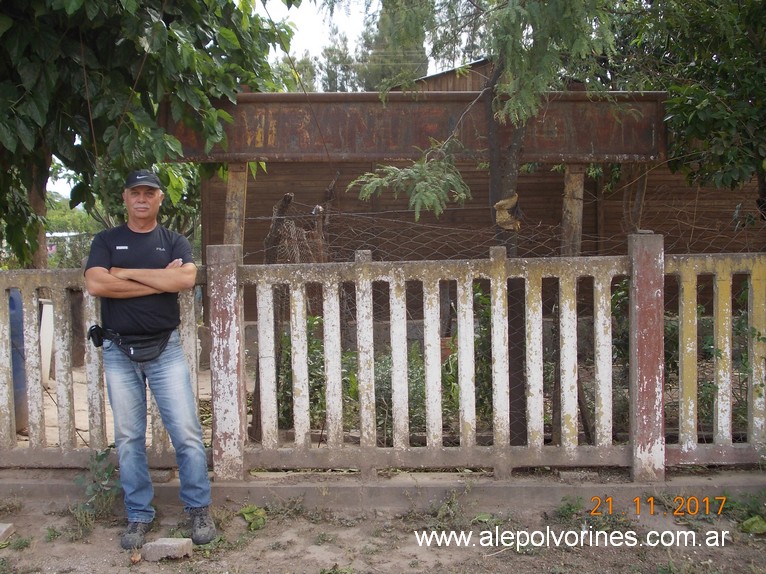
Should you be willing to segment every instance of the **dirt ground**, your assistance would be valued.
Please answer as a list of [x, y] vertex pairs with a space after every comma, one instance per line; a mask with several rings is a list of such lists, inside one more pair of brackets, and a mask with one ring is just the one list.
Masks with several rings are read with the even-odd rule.
[[[456, 493], [427, 510], [394, 514], [373, 509], [342, 513], [306, 507], [301, 499], [276, 501], [246, 519], [241, 513], [248, 501], [227, 500], [213, 511], [221, 536], [209, 545], [196, 547], [191, 557], [157, 562], [144, 561], [140, 554], [119, 549], [119, 537], [125, 521], [118, 515], [97, 521], [91, 533], [81, 532], [71, 508], [57, 508], [50, 502], [15, 498], [0, 500], [0, 523], [13, 523], [16, 533], [0, 546], [0, 574], [77, 573], [153, 574], [158, 573], [271, 574], [480, 573], [622, 574], [637, 573], [766, 573], [765, 539], [741, 531], [742, 520], [763, 506], [765, 497], [736, 501], [730, 498], [725, 512], [718, 516], [714, 500], [706, 517], [702, 511], [695, 516], [672, 517], [674, 501], [655, 499], [655, 515], [614, 512], [593, 517], [593, 503], [574, 499], [552, 500], [550, 508], [525, 509], [522, 501], [508, 501], [509, 514], [477, 512], [466, 506]], [[159, 506], [157, 520], [146, 541], [189, 534], [180, 506]], [[419, 546], [415, 532], [473, 532], [469, 544], [434, 547]], [[671, 546], [651, 546], [646, 543], [649, 532], [662, 532]], [[525, 535], [530, 537], [531, 544], [515, 546]], [[692, 532], [697, 545], [690, 545]]]

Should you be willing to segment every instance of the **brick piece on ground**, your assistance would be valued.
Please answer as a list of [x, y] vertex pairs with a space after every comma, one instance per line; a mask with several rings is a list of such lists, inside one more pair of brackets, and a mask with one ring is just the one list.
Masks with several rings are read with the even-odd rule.
[[15, 531], [15, 526], [11, 523], [0, 523], [0, 543], [5, 542]]
[[156, 562], [165, 559], [178, 559], [192, 555], [193, 549], [193, 544], [191, 538], [161, 538], [144, 544], [141, 551], [143, 559], [150, 562]]

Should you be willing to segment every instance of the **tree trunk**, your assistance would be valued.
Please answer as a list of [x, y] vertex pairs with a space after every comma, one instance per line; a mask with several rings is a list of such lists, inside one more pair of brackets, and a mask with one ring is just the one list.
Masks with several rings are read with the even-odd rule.
[[[518, 198], [516, 189], [520, 164], [520, 154], [525, 131], [524, 126], [517, 126], [513, 133], [510, 146], [506, 149], [502, 148], [499, 142], [498, 129], [493, 107], [494, 88], [503, 67], [501, 61], [495, 64], [495, 70], [487, 85], [488, 92], [485, 97], [485, 111], [488, 129], [489, 159], [489, 200], [492, 220], [495, 224], [495, 236], [498, 244], [506, 247], [507, 257], [518, 257], [518, 226], [503, 227], [498, 223], [499, 203], [513, 204], [513, 217], [518, 215]], [[526, 380], [524, 369], [526, 348], [525, 341], [525, 288], [522, 280], [510, 280], [508, 288], [509, 381], [509, 418], [510, 444], [515, 445], [524, 445], [527, 441], [526, 391]], [[502, 211], [500, 215], [512, 215]]]
[[[46, 189], [49, 176], [52, 157], [50, 153], [43, 151], [38, 162], [33, 162], [31, 178], [32, 183], [28, 191], [28, 197], [30, 205], [35, 214], [44, 219], [47, 215], [47, 193]], [[48, 269], [48, 255], [47, 244], [44, 225], [39, 225], [37, 232], [37, 248], [33, 254], [29, 267], [35, 269]]]

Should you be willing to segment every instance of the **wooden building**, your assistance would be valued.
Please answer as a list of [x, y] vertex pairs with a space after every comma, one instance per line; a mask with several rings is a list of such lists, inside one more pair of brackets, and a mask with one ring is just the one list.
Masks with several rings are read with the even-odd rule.
[[[256, 178], [248, 177], [244, 217], [243, 251], [245, 264], [266, 263], [264, 242], [272, 225], [274, 208], [286, 194], [292, 194], [292, 203], [286, 215], [292, 244], [280, 254], [280, 262], [351, 261], [356, 250], [371, 250], [375, 260], [425, 260], [487, 257], [490, 246], [496, 243], [489, 200], [487, 164], [480, 158], [462, 157], [459, 167], [473, 197], [463, 205], [451, 205], [439, 219], [425, 212], [417, 223], [406, 199], [385, 195], [366, 202], [358, 199], [358, 188], [347, 190], [350, 183], [363, 173], [374, 171], [382, 161], [378, 158], [363, 160], [364, 155], [347, 156], [337, 151], [323, 158], [322, 142], [314, 142], [317, 152], [298, 162], [275, 153], [266, 159], [266, 172], [259, 171]], [[661, 159], [641, 163], [623, 162], [616, 178], [611, 164], [588, 162], [582, 213], [582, 255], [625, 254], [628, 234], [639, 228], [664, 235], [667, 253], [762, 251], [766, 243], [766, 227], [757, 210], [755, 182], [736, 191], [690, 186], [682, 174], [672, 174]], [[563, 162], [531, 162], [520, 178], [518, 188], [523, 224], [518, 236], [516, 256], [559, 256], [564, 184]], [[205, 245], [222, 243], [226, 208], [226, 183], [215, 178], [203, 184], [203, 254]], [[421, 80], [424, 91], [479, 91], [489, 72], [488, 63], [481, 61], [462, 73], [446, 72]], [[352, 143], [359, 146], [359, 139], [365, 137], [364, 118], [357, 118]], [[272, 138], [273, 132], [260, 124], [263, 136], [245, 135], [245, 145], [258, 137]], [[408, 165], [412, 160], [395, 157], [389, 164]], [[316, 205], [324, 208], [320, 215], [314, 214]], [[302, 121], [305, 127], [313, 120], [307, 116]], [[404, 120], [399, 129], [412, 129]], [[317, 246], [317, 232], [325, 239]], [[227, 161], [242, 161], [236, 155]], [[344, 106], [341, 94], [337, 106]], [[413, 125], [422, 118], [412, 117]]]

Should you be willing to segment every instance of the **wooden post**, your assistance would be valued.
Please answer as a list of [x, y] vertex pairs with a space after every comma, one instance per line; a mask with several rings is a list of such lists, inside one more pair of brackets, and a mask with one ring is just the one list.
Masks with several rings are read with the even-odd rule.
[[562, 209], [562, 223], [561, 256], [579, 256], [581, 251], [582, 223], [585, 166], [581, 164], [566, 165], [564, 184], [564, 195]]
[[229, 164], [226, 197], [226, 202], [223, 243], [227, 245], [242, 245], [244, 237], [244, 223], [246, 211], [247, 179], [248, 168], [246, 163]]
[[633, 481], [664, 481], [665, 470], [664, 412], [663, 397], [664, 367], [664, 257], [663, 236], [653, 234], [634, 234], [629, 236], [628, 250], [631, 263], [630, 308], [629, 318], [630, 324], [630, 434], [632, 442], [632, 466], [631, 473]]
[[207, 248], [210, 318], [210, 327], [213, 344], [211, 352], [211, 381], [213, 424], [213, 468], [216, 480], [241, 480], [244, 476], [244, 448], [246, 440], [246, 401], [244, 380], [244, 331], [242, 290], [238, 282], [238, 267], [242, 259], [242, 245], [212, 245]]
[[[562, 209], [561, 255], [575, 257], [581, 256], [583, 202], [584, 194], [585, 164], [566, 165], [564, 183], [564, 195]], [[589, 411], [583, 384], [576, 374], [577, 401], [583, 432], [589, 443], [594, 441], [594, 423]], [[554, 435], [559, 439], [554, 441], [560, 445], [561, 407], [564, 397], [560, 396], [560, 381], [561, 373], [559, 369], [556, 374], [556, 382], [554, 396], [554, 410], [556, 422], [554, 426]], [[572, 337], [572, 333], [562, 333], [559, 321], [555, 327], [559, 331], [556, 343], [557, 347], [556, 351], [557, 361], [561, 361], [561, 345]], [[564, 301], [560, 301], [560, 310]], [[575, 333], [577, 325], [575, 320]]]

